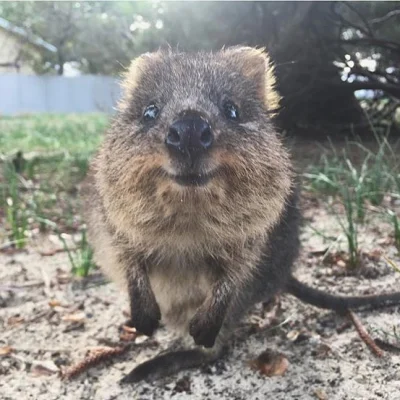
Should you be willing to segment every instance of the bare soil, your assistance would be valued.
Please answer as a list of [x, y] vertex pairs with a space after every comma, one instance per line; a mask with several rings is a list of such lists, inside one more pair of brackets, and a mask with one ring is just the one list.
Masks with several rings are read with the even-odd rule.
[[[172, 334], [161, 328], [154, 338], [138, 337], [135, 345], [126, 353], [90, 369], [70, 381], [62, 381], [59, 376], [60, 370], [83, 359], [89, 350], [101, 346], [121, 343], [119, 327], [126, 319], [123, 313], [127, 308], [127, 300], [114, 284], [106, 282], [99, 271], [95, 271], [84, 281], [72, 277], [67, 255], [62, 251], [46, 256], [40, 254], [59, 248], [51, 237], [33, 237], [26, 251], [0, 254], [0, 399], [33, 399], [41, 400], [64, 399], [231, 399], [273, 399], [366, 400], [381, 399], [400, 400], [400, 354], [385, 352], [384, 358], [378, 358], [368, 349], [345, 317], [306, 305], [287, 295], [281, 296], [281, 310], [265, 329], [252, 334], [247, 333], [249, 327], [256, 328], [265, 315], [262, 307], [256, 308], [238, 328], [237, 338], [232, 340], [231, 353], [214, 365], [198, 370], [191, 370], [157, 383], [121, 386], [118, 381], [136, 365], [167, 348], [173, 339]], [[387, 264], [383, 256], [400, 265], [400, 257], [390, 236], [391, 227], [379, 218], [369, 218], [360, 229], [360, 247], [363, 252], [363, 266], [354, 272], [346, 268], [339, 254], [345, 243], [342, 239], [330, 251], [337, 257], [329, 257], [323, 262], [323, 253], [333, 241], [325, 241], [314, 229], [336, 238], [340, 232], [336, 218], [330, 214], [320, 201], [305, 196], [304, 205], [305, 224], [302, 235], [303, 249], [297, 264], [297, 276], [304, 281], [334, 293], [351, 294], [367, 294], [400, 290], [400, 274]], [[400, 345], [400, 307], [393, 307], [383, 310], [357, 314], [372, 336]], [[267, 349], [277, 350], [287, 358], [289, 365], [284, 375], [267, 377], [252, 369], [248, 363]]]

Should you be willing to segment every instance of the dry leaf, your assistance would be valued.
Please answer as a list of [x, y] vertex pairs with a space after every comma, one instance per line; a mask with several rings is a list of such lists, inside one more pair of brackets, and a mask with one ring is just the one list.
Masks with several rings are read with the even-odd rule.
[[259, 371], [261, 374], [269, 377], [274, 376], [282, 376], [286, 371], [289, 365], [287, 358], [283, 354], [275, 352], [269, 349], [263, 352], [254, 360], [250, 361], [250, 366], [255, 370]]
[[299, 330], [293, 330], [289, 332], [288, 331], [287, 338], [294, 343], [299, 343], [309, 339], [311, 336], [310, 332], [309, 332], [305, 330], [297, 331]]
[[45, 250], [39, 251], [39, 254], [42, 256], [52, 256], [58, 253], [66, 251], [65, 248], [56, 248], [58, 249]]
[[320, 389], [316, 389], [314, 393], [318, 400], [327, 400], [328, 398], [324, 391]]
[[33, 366], [32, 367], [31, 371], [34, 376], [49, 376], [55, 374], [59, 372], [59, 368], [57, 367], [53, 361], [43, 361], [39, 362], [35, 362]]
[[3, 346], [5, 347], [0, 347], [0, 356], [6, 356], [10, 354], [13, 350], [13, 348], [9, 346]]
[[343, 268], [347, 267], [346, 266], [346, 262], [343, 260], [339, 259], [336, 263], [338, 267]]
[[51, 300], [50, 300], [48, 304], [49, 304], [50, 307], [54, 307], [61, 306], [61, 304], [59, 300], [53, 299]]
[[7, 324], [11, 326], [17, 325], [25, 321], [25, 318], [20, 316], [11, 316], [13, 317], [9, 317], [7, 321]]
[[329, 249], [329, 247], [322, 247], [324, 248], [316, 249], [311, 249], [309, 250], [309, 254], [316, 256], [322, 256], [326, 254]]
[[382, 255], [382, 250], [378, 248], [377, 248], [375, 249], [374, 249], [367, 254], [370, 259], [374, 261], [379, 261]]
[[381, 238], [376, 241], [377, 244], [382, 245], [387, 245], [391, 244], [392, 240], [390, 237], [383, 237], [385, 238]]
[[64, 321], [71, 322], [82, 322], [84, 321], [86, 316], [84, 312], [76, 312], [78, 313], [70, 314], [66, 315], [62, 317], [63, 322]]
[[316, 351], [315, 353], [318, 358], [323, 359], [327, 357], [332, 351], [332, 348], [326, 343], [322, 342], [320, 343], [319, 343], [316, 349]]
[[287, 336], [286, 336], [289, 340], [293, 342], [296, 341], [300, 334], [300, 331], [296, 330], [291, 330], [293, 331], [288, 332]]

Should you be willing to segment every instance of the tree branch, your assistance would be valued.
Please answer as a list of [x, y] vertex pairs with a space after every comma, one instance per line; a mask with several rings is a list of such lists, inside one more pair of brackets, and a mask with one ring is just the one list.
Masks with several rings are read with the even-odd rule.
[[373, 72], [363, 68], [358, 64], [352, 68], [351, 69], [351, 74], [360, 75], [364, 76], [371, 79], [371, 80], [384, 83], [382, 80], [379, 80], [379, 77], [384, 79], [387, 83], [395, 85], [399, 85], [400, 83], [396, 78], [395, 76], [392, 76], [388, 73], [384, 71], [378, 69], [373, 71]]
[[374, 36], [373, 31], [370, 26], [368, 20], [350, 3], [352, 2], [344, 1], [339, 2], [344, 5], [349, 9], [355, 14], [357, 15], [359, 19], [363, 22], [365, 29], [358, 26], [358, 29], [369, 36], [372, 37]]
[[394, 17], [399, 16], [400, 18], [400, 9], [396, 10], [392, 10], [382, 17], [377, 18], [370, 20], [370, 22], [371, 24], [376, 25], [383, 23]]

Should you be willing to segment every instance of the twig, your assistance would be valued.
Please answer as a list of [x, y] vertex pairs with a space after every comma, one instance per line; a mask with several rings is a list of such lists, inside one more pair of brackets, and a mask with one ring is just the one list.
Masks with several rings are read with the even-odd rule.
[[[53, 256], [58, 253], [64, 252], [67, 250], [64, 248], [57, 248], [59, 249], [47, 250], [39, 251], [39, 254], [44, 257]], [[74, 249], [70, 249], [70, 251], [75, 251], [77, 250], [75, 247]]]
[[376, 18], [371, 20], [370, 23], [374, 24], [374, 25], [383, 23], [390, 19], [394, 17], [400, 17], [400, 10], [392, 10], [382, 17]]
[[384, 353], [383, 352], [377, 345], [372, 338], [368, 333], [358, 318], [354, 313], [353, 311], [349, 310], [348, 311], [348, 315], [354, 326], [359, 335], [362, 340], [376, 357], [383, 357]]
[[87, 356], [80, 362], [76, 364], [69, 367], [61, 372], [61, 378], [65, 380], [71, 379], [84, 372], [93, 366], [97, 365], [102, 362], [109, 359], [113, 358], [122, 354], [130, 348], [129, 344], [124, 346], [120, 346], [113, 348], [107, 347], [92, 353]]
[[34, 281], [30, 281], [32, 282], [23, 283], [19, 285], [9, 284], [0, 285], [0, 290], [8, 291], [8, 290], [12, 291], [13, 290], [22, 290], [27, 288], [38, 287], [45, 285], [43, 281], [38, 282]]
[[40, 319], [44, 317], [46, 317], [51, 318], [55, 313], [56, 312], [52, 309], [48, 310], [45, 310], [39, 313], [38, 314], [27, 321], [25, 322], [30, 323], [35, 322]]

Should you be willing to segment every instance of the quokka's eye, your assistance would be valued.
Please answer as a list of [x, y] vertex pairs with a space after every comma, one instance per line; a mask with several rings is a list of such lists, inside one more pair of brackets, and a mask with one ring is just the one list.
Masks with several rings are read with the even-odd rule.
[[144, 111], [143, 116], [144, 121], [148, 122], [151, 121], [155, 120], [158, 116], [160, 111], [158, 107], [154, 104], [149, 104]]
[[223, 110], [224, 114], [227, 119], [236, 121], [239, 120], [239, 111], [237, 106], [231, 101], [228, 100], [223, 103]]

